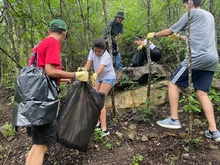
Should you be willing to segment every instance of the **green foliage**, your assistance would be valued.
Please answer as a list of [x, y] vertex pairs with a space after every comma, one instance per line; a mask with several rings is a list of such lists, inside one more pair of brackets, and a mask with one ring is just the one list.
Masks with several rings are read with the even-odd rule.
[[143, 159], [143, 156], [141, 154], [137, 154], [133, 156], [132, 161], [132, 165], [139, 165], [139, 161], [140, 163]]
[[189, 146], [185, 147], [184, 146], [184, 151], [189, 152], [190, 150]]
[[138, 114], [137, 121], [141, 123], [145, 123], [150, 121], [149, 117], [152, 113], [150, 112], [153, 112], [145, 108], [136, 108], [133, 110], [137, 111]]
[[107, 150], [111, 150], [113, 146], [111, 143], [106, 143], [105, 146], [106, 151]]
[[14, 101], [14, 95], [9, 97], [10, 103], [9, 101], [8, 105], [13, 105]]
[[194, 111], [201, 112], [201, 106], [199, 102], [195, 97], [195, 94], [191, 94], [190, 96], [190, 94], [186, 94], [186, 96], [182, 96], [184, 97], [179, 101], [185, 103], [185, 105], [183, 107], [184, 110], [188, 112], [190, 111]]
[[94, 134], [93, 140], [96, 142], [103, 142], [103, 138], [102, 135], [103, 134], [101, 129], [95, 129]]
[[[215, 105], [219, 105], [220, 101], [220, 96], [219, 92], [216, 91], [216, 89], [212, 88], [209, 93], [209, 97], [210, 99]], [[219, 112], [220, 110], [220, 106], [218, 106], [217, 109]]]
[[7, 137], [14, 136], [16, 133], [15, 128], [11, 125], [13, 124], [9, 124], [7, 121], [3, 126], [4, 131], [3, 135]]
[[3, 78], [2, 81], [2, 85], [3, 85], [8, 89], [12, 89], [13, 90], [15, 86], [16, 78], [16, 74], [14, 72], [10, 71], [11, 72], [6, 73]]
[[200, 136], [196, 138], [192, 141], [197, 144], [198, 143], [201, 141], [202, 137]]

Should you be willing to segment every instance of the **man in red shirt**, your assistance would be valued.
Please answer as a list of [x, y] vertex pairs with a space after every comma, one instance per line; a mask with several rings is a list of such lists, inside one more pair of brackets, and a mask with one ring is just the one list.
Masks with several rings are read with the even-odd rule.
[[[49, 78], [55, 80], [59, 85], [60, 79], [66, 81], [67, 79], [70, 83], [73, 79], [87, 82], [89, 75], [87, 71], [77, 72], [70, 72], [62, 71], [61, 69], [60, 46], [64, 41], [66, 37], [67, 31], [67, 26], [65, 22], [61, 20], [58, 19], [51, 21], [48, 33], [49, 33], [48, 37], [42, 40], [33, 48], [32, 53], [37, 52], [38, 57], [37, 62], [37, 66], [46, 68], [44, 69]], [[57, 139], [57, 126], [56, 119], [54, 119], [54, 122], [44, 125], [38, 126], [34, 126], [27, 128], [27, 133], [32, 136], [32, 141], [33, 145], [26, 159], [26, 165], [42, 165], [43, 163], [44, 156], [47, 150], [48, 146], [55, 143]], [[34, 57], [32, 54], [29, 64], [33, 64], [32, 63], [34, 59]]]

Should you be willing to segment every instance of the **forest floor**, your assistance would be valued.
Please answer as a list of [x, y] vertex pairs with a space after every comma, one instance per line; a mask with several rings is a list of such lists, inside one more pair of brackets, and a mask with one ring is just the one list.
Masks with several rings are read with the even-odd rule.
[[[203, 114], [199, 113], [194, 114], [194, 128], [193, 132], [195, 140], [190, 149], [187, 142], [188, 134], [188, 113], [180, 112], [180, 118], [183, 128], [178, 130], [165, 129], [155, 124], [157, 120], [165, 118], [169, 113], [169, 105], [165, 103], [165, 105], [157, 107], [152, 115], [147, 116], [149, 120], [144, 123], [141, 123], [136, 120], [138, 116], [134, 110], [130, 110], [118, 113], [116, 122], [109, 122], [108, 125], [111, 132], [109, 136], [105, 137], [101, 140], [93, 137], [86, 153], [70, 149], [65, 148], [58, 144], [51, 147], [46, 154], [44, 164], [47, 165], [129, 165], [133, 164], [138, 165], [207, 165], [220, 165], [220, 144], [204, 136], [204, 130], [207, 129], [207, 124]], [[26, 136], [26, 133], [20, 131], [14, 136], [5, 137], [1, 133], [0, 138], [0, 164], [5, 165], [24, 165], [26, 155], [31, 146], [31, 139]], [[10, 101], [10, 97], [12, 94], [2, 87], [0, 87], [0, 127], [4, 125], [6, 122], [11, 123], [11, 114], [12, 106], [8, 104]], [[216, 112], [216, 117], [217, 125], [220, 125], [220, 112]]]

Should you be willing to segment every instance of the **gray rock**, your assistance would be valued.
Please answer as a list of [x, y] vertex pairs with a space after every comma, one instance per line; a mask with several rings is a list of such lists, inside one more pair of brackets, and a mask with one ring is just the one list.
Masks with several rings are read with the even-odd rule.
[[200, 127], [204, 129], [207, 129], [208, 126], [206, 122], [204, 122], [200, 124]]
[[129, 140], [133, 140], [131, 141], [135, 140], [135, 134], [132, 133], [128, 135]]
[[193, 125], [198, 126], [200, 126], [202, 123], [202, 121], [198, 119], [194, 119], [193, 121]]
[[136, 129], [136, 125], [135, 124], [131, 124], [129, 127], [130, 130], [132, 131]]
[[205, 132], [201, 131], [200, 130], [199, 135], [204, 135], [204, 133]]
[[184, 153], [182, 156], [185, 158], [188, 158], [189, 156], [189, 154], [188, 153]]
[[143, 135], [141, 139], [143, 142], [148, 141], [148, 140], [147, 136]]
[[211, 144], [210, 143], [209, 148], [212, 150], [218, 150], [220, 148], [218, 146]]
[[128, 126], [129, 123], [127, 122], [123, 122], [122, 125], [124, 126]]
[[211, 86], [219, 91], [220, 91], [220, 86], [219, 79], [214, 77], [212, 83], [212, 85]]
[[149, 132], [148, 137], [149, 140], [153, 138], [156, 138], [158, 136], [154, 133], [150, 133]]
[[[120, 111], [122, 109], [129, 109], [133, 108], [142, 107], [146, 105], [147, 88], [146, 84], [145, 86], [141, 86], [134, 89], [126, 90], [118, 92], [116, 90], [115, 95], [115, 104], [116, 108]], [[152, 82], [151, 89], [151, 96], [152, 104], [156, 106], [162, 105], [166, 103], [167, 101], [167, 87], [168, 81], [164, 80], [165, 81], [161, 81], [153, 83]], [[105, 104], [106, 108], [111, 108], [112, 106], [111, 96], [110, 95], [106, 97]], [[120, 116], [123, 117], [125, 116]]]
[[[122, 75], [117, 75], [117, 77], [126, 77], [127, 77], [127, 81], [135, 81], [139, 83], [143, 83], [147, 82], [148, 78], [149, 71], [148, 70], [148, 66], [146, 65], [147, 66], [135, 67], [130, 67], [126, 68], [122, 71]], [[161, 80], [161, 79], [166, 77], [167, 75], [168, 77], [168, 73], [166, 73], [162, 65], [156, 64], [152, 65], [151, 64], [152, 70], [152, 78], [153, 76], [156, 80], [157, 78]], [[116, 80], [116, 86], [120, 85], [120, 79], [120, 78], [119, 79], [117, 82]]]
[[117, 132], [114, 133], [117, 135], [118, 138], [119, 136], [120, 140], [123, 136], [123, 134], [122, 133], [117, 131]]

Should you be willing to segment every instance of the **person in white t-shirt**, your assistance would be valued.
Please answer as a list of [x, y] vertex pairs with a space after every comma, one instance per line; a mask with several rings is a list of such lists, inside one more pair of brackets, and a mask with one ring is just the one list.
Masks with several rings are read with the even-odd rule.
[[[92, 76], [92, 81], [95, 89], [100, 92], [105, 93], [105, 96], [107, 96], [109, 92], [114, 85], [116, 79], [116, 75], [113, 66], [112, 59], [110, 55], [106, 50], [107, 47], [104, 39], [96, 39], [93, 44], [92, 49], [89, 53], [87, 62], [86, 63], [85, 67], [88, 71], [93, 62], [93, 66], [94, 72]], [[105, 105], [101, 111], [100, 119], [97, 125], [97, 127], [101, 128], [104, 137], [110, 133], [108, 129], [107, 130], [106, 117], [106, 110]]]

